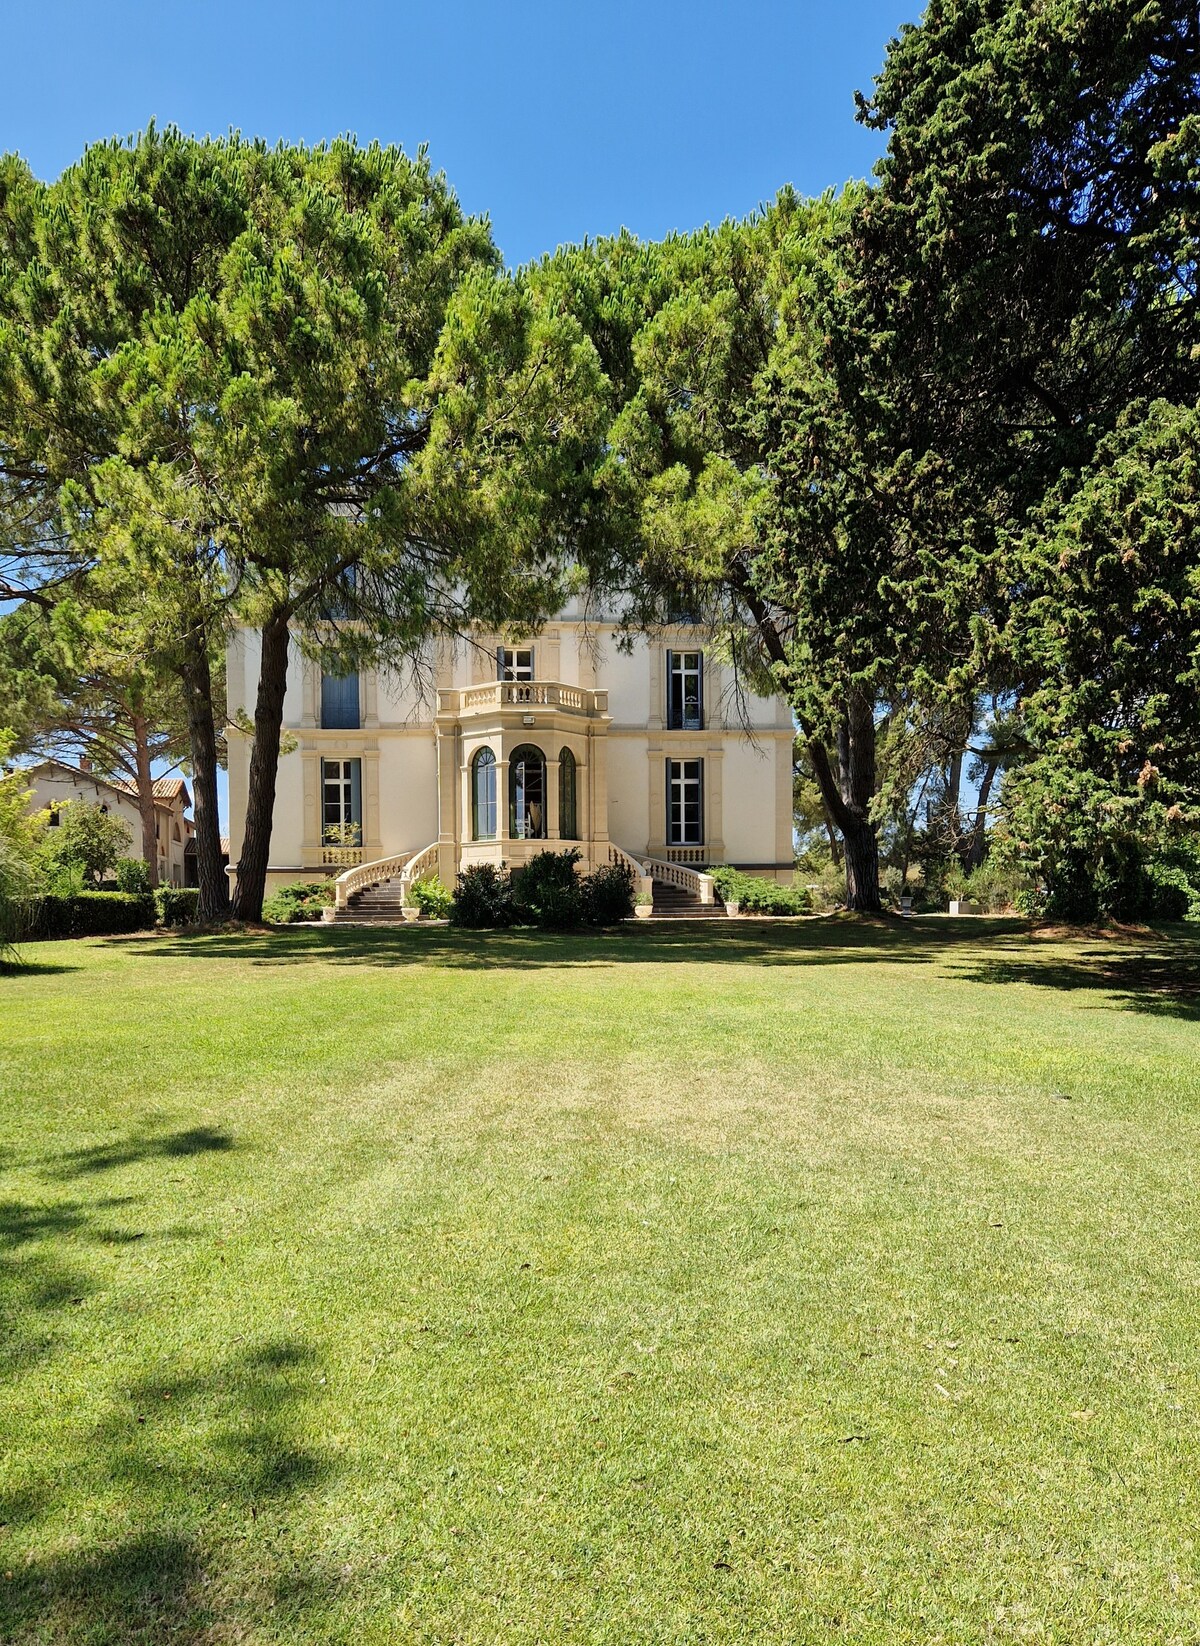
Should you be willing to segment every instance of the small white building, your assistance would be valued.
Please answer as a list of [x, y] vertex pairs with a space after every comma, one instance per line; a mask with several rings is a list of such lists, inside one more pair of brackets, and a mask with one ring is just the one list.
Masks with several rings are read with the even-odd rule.
[[[71, 803], [94, 805], [128, 823], [131, 831], [130, 856], [140, 858], [143, 854], [142, 820], [135, 792], [129, 784], [99, 776], [85, 760], [78, 767], [51, 757], [25, 770], [22, 774], [32, 792], [31, 810], [49, 812], [49, 828], [59, 826], [63, 807]], [[154, 788], [158, 880], [161, 884], [181, 887], [186, 884], [185, 858], [194, 825], [187, 815], [191, 802], [187, 785], [182, 778], [156, 778]]]
[[[280, 759], [267, 887], [379, 864], [381, 872], [354, 877], [363, 886], [383, 878], [382, 867], [408, 860], [452, 886], [460, 868], [483, 860], [517, 866], [541, 849], [578, 847], [587, 867], [622, 858], [698, 868], [727, 863], [789, 884], [792, 877], [792, 716], [783, 699], [738, 692], [731, 668], [717, 661], [706, 635], [689, 626], [667, 629], [622, 648], [619, 628], [569, 608], [530, 641], [506, 644], [497, 636], [435, 649], [423, 683], [373, 671], [338, 678], [324, 673], [293, 646], [284, 712], [285, 732], [293, 748]], [[236, 865], [242, 844], [251, 740], [235, 729], [240, 709], [252, 714], [259, 662], [258, 632], [242, 629], [231, 638], [227, 659], [231, 864]]]

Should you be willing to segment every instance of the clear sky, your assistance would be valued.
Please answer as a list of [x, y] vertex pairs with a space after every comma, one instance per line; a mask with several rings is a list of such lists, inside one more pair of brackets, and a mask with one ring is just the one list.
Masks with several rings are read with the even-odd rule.
[[918, 0], [621, 0], [587, 6], [575, 0], [323, 0], [116, 0], [3, 0], [4, 93], [0, 108], [0, 146], [21, 151], [41, 178], [55, 177], [93, 139], [133, 132], [152, 118], [200, 135], [239, 127], [245, 134], [312, 142], [346, 131], [413, 149], [424, 141], [469, 211], [489, 214], [504, 257], [513, 265], [576, 239], [626, 227], [649, 238], [747, 212], [789, 182], [807, 194], [870, 172], [880, 141], [854, 122], [853, 91], [870, 87], [890, 37], [919, 11]]
[[323, 0], [0, 0], [5, 73], [0, 112], [0, 148], [21, 152], [41, 178], [55, 178], [92, 141], [141, 129], [151, 118], [199, 135], [237, 128], [247, 135], [313, 142], [345, 132], [413, 149], [425, 142], [469, 212], [489, 215], [504, 258], [513, 266], [570, 241], [627, 228], [648, 239], [749, 212], [788, 182], [809, 194], [869, 173], [882, 143], [854, 121], [853, 91], [869, 89], [893, 34], [919, 14], [919, 0], [613, 0], [587, 6], [576, 0]]

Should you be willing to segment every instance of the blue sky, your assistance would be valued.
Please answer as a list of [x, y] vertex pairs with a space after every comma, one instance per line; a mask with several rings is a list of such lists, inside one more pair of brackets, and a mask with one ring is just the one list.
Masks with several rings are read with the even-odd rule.
[[134, 132], [153, 118], [199, 135], [239, 128], [245, 135], [313, 142], [345, 131], [412, 149], [424, 142], [470, 212], [488, 215], [505, 260], [516, 265], [567, 242], [626, 228], [651, 239], [750, 211], [788, 182], [807, 194], [868, 174], [883, 145], [854, 121], [853, 92], [868, 89], [899, 26], [918, 17], [918, 0], [614, 0], [589, 7], [567, 0], [425, 0], [425, 4], [296, 0], [126, 0], [107, 5], [81, 0], [10, 0], [0, 8], [8, 69], [0, 112], [0, 147], [21, 152], [41, 178], [56, 177], [92, 140]]
[[870, 172], [880, 141], [853, 121], [853, 91], [868, 88], [899, 25], [917, 14], [916, 0], [647, 0], [587, 6], [567, 0], [425, 0], [425, 4], [291, 0], [161, 0], [95, 4], [82, 0], [9, 1], [1, 10], [8, 67], [0, 116], [0, 145], [23, 153], [40, 177], [55, 177], [92, 140], [139, 129], [152, 117], [201, 135], [237, 127], [247, 134], [311, 142], [346, 131], [412, 148], [425, 141], [469, 211], [489, 214], [506, 260], [516, 264], [574, 239], [627, 227], [648, 238], [749, 211], [788, 181], [809, 193]]

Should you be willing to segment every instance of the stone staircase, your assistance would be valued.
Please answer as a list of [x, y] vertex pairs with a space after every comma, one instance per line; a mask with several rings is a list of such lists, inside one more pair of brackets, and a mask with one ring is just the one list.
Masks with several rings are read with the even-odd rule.
[[401, 878], [398, 874], [351, 896], [346, 907], [335, 911], [333, 924], [365, 924], [398, 925], [403, 923]]
[[702, 904], [699, 895], [656, 879], [653, 885], [653, 917], [676, 919], [727, 919], [724, 906], [718, 903]]

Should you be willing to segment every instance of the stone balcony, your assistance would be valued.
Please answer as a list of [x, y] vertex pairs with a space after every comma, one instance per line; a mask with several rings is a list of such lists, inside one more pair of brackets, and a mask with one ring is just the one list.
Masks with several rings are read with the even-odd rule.
[[527, 714], [540, 709], [584, 719], [594, 719], [608, 716], [608, 693], [604, 690], [592, 690], [552, 681], [505, 681], [487, 683], [463, 689], [438, 689], [438, 718], [466, 720], [476, 717], [492, 719]]

